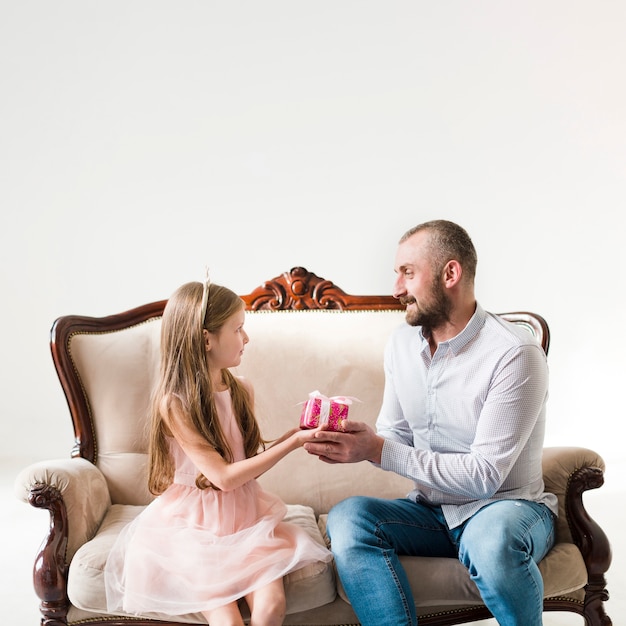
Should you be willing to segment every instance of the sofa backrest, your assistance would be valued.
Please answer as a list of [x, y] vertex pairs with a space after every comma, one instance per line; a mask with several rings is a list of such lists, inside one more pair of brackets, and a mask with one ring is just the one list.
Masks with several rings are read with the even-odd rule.
[[[374, 424], [382, 395], [383, 378], [382, 359], [385, 341], [392, 329], [404, 320], [400, 311], [371, 311], [347, 312], [319, 310], [315, 311], [247, 312], [246, 329], [250, 337], [241, 365], [232, 373], [248, 378], [254, 386], [256, 411], [264, 438], [272, 440], [298, 425], [302, 402], [316, 389], [329, 396], [348, 395], [357, 398], [349, 409], [351, 418]], [[93, 460], [106, 477], [114, 503], [145, 504], [152, 499], [146, 486], [149, 402], [158, 375], [160, 322], [158, 317], [126, 328], [103, 332], [76, 332], [69, 337], [69, 352], [86, 398], [94, 445]], [[318, 512], [326, 512], [332, 504], [352, 493], [403, 495], [409, 490], [409, 482], [390, 473], [380, 471], [364, 463], [350, 466], [327, 465], [301, 450], [290, 455], [260, 479], [265, 487], [281, 496], [287, 502], [309, 504]]]
[[[316, 390], [327, 396], [352, 396], [358, 399], [349, 408], [349, 418], [366, 422], [373, 427], [380, 407], [384, 382], [383, 353], [386, 341], [393, 329], [404, 322], [404, 313], [400, 311], [311, 311], [251, 312], [247, 314], [246, 327], [250, 340], [241, 363], [236, 372], [250, 379], [255, 389], [255, 404], [262, 431], [266, 437], [275, 438], [298, 425], [303, 402]], [[331, 506], [349, 495], [361, 494], [388, 497], [403, 497], [411, 488], [411, 482], [390, 472], [383, 472], [366, 462], [346, 465], [327, 464], [301, 450], [291, 454], [259, 479], [265, 487], [281, 496], [288, 503], [300, 503], [312, 506], [317, 513], [328, 512]]]
[[[152, 317], [147, 321], [110, 331], [92, 330], [72, 333], [68, 338], [68, 351], [85, 400], [84, 410], [78, 417], [77, 444], [73, 455], [86, 457], [97, 465], [106, 478], [113, 504], [147, 504], [153, 498], [147, 487], [148, 418], [151, 393], [155, 386], [159, 369], [160, 317]], [[77, 419], [75, 415], [74, 424], [76, 429]], [[80, 445], [89, 442], [91, 446]]]
[[[404, 308], [389, 296], [350, 296], [329, 282], [297, 267], [243, 297], [247, 308], [246, 329], [250, 337], [242, 362], [233, 373], [247, 377], [254, 385], [256, 414], [264, 437], [270, 440], [298, 426], [301, 409], [310, 392], [317, 390], [328, 396], [339, 395], [356, 397], [348, 417], [374, 425], [382, 398], [384, 345], [394, 328], [404, 323]], [[165, 300], [103, 318], [68, 316], [58, 319], [52, 329], [51, 347], [55, 365], [67, 398], [77, 440], [72, 454], [89, 460], [98, 466], [107, 479], [113, 503], [146, 504], [153, 498], [146, 487], [149, 403], [158, 375], [161, 316]], [[327, 464], [299, 449], [259, 478], [264, 487], [282, 497], [285, 502], [311, 505], [319, 515], [346, 496], [358, 494], [400, 498], [410, 490], [411, 482], [390, 472], [381, 471], [366, 462], [350, 465]], [[513, 314], [513, 318], [539, 337], [546, 350], [549, 339], [547, 326], [540, 317], [529, 314]]]

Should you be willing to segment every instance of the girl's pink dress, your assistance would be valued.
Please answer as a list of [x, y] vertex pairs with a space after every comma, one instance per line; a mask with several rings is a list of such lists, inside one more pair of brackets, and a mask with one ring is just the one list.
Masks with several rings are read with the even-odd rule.
[[[331, 553], [299, 527], [282, 521], [287, 508], [279, 498], [264, 491], [255, 479], [229, 492], [196, 488], [195, 481], [198, 471], [173, 437], [170, 443], [176, 467], [174, 483], [142, 511], [137, 518], [121, 531], [105, 565], [105, 581], [108, 612], [137, 614], [163, 613], [173, 615], [207, 611], [234, 601], [280, 577], [313, 562], [331, 560]], [[242, 437], [233, 414], [229, 391], [215, 393], [215, 401], [221, 424], [237, 462], [245, 458]]]

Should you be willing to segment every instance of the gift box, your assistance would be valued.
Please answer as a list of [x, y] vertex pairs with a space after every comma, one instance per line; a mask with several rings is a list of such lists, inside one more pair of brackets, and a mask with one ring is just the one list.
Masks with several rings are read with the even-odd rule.
[[342, 430], [342, 424], [348, 418], [349, 406], [352, 402], [353, 398], [342, 396], [327, 397], [323, 395], [318, 391], [314, 391], [309, 394], [309, 399], [304, 404], [300, 418], [300, 428], [307, 429], [312, 429], [324, 424], [328, 424], [328, 429], [336, 431]]

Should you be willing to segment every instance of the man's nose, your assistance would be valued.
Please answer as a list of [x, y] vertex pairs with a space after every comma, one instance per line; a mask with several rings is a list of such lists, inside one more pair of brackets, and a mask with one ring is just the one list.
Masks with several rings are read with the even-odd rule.
[[393, 293], [393, 297], [399, 298], [406, 294], [406, 289], [402, 277], [398, 276], [394, 282]]

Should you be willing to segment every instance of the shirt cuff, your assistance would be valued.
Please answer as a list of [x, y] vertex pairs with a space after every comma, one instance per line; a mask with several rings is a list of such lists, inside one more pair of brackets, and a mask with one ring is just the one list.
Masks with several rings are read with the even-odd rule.
[[381, 461], [380, 465], [381, 469], [394, 472], [403, 476], [406, 476], [411, 450], [406, 444], [387, 439], [385, 439], [383, 445], [381, 456]]

